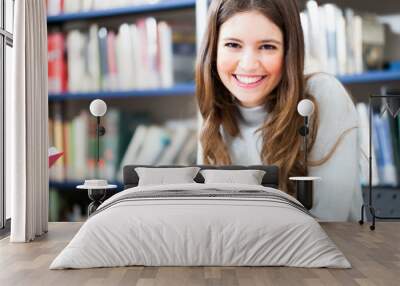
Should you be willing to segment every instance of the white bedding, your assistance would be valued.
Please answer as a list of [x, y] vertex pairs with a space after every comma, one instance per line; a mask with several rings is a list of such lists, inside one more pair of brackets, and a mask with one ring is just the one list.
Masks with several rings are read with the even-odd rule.
[[298, 203], [295, 199], [278, 190], [261, 186], [232, 184], [202, 184], [192, 183], [157, 186], [146, 186], [131, 188], [115, 195], [103, 203], [99, 208], [99, 212], [89, 218], [72, 240], [50, 265], [50, 269], [103, 267], [135, 265], [156, 266], [192, 266], [196, 265], [233, 266], [280, 266], [350, 268], [350, 264], [341, 252], [329, 238], [312, 216], [288, 204], [277, 201], [259, 198], [229, 197], [197, 197], [145, 198], [115, 202], [124, 197], [146, 191], [191, 190], [206, 192], [208, 188], [223, 191], [259, 190], [282, 196]]

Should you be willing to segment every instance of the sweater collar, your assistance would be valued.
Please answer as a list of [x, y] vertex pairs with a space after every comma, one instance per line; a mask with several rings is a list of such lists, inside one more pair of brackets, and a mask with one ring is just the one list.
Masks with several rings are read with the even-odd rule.
[[267, 111], [265, 105], [263, 105], [252, 107], [244, 107], [238, 104], [238, 108], [240, 115], [240, 120], [243, 124], [251, 126], [259, 126], [263, 124], [265, 120], [267, 115]]

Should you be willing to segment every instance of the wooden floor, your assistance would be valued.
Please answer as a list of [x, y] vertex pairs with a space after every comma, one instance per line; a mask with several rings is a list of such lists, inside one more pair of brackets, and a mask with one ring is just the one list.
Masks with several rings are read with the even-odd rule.
[[164, 285], [168, 286], [191, 285], [223, 285], [230, 286], [241, 285], [246, 286], [277, 285], [369, 285], [396, 286], [400, 285], [400, 222], [383, 222], [377, 224], [377, 229], [373, 232], [368, 229], [368, 225], [361, 226], [350, 223], [327, 223], [321, 224], [332, 239], [344, 253], [354, 267], [348, 270], [332, 269], [312, 269], [281, 267], [132, 267], [77, 270], [48, 270], [50, 263], [79, 229], [82, 223], [50, 223], [48, 234], [39, 239], [27, 244], [10, 244], [8, 237], [0, 241], [0, 286], [35, 285], [69, 286], [82, 285], [132, 285], [143, 286]]

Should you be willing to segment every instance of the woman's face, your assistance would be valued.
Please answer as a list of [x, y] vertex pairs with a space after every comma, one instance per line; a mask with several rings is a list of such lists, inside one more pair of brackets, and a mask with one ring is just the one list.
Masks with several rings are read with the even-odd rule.
[[244, 107], [252, 107], [260, 105], [264, 103], [267, 97], [280, 81], [284, 62], [284, 56], [283, 35], [281, 30], [275, 24], [262, 14], [256, 11], [249, 11], [235, 14], [220, 26], [217, 54], [217, 69], [219, 77], [225, 86], [240, 103]]

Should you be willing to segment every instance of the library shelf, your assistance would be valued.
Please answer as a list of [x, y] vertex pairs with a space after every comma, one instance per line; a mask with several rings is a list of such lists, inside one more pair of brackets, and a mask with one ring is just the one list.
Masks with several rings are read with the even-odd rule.
[[124, 98], [140, 97], [153, 96], [190, 96], [194, 95], [195, 91], [195, 83], [185, 83], [183, 84], [178, 84], [170, 88], [143, 89], [141, 90], [115, 91], [86, 92], [82, 92], [72, 93], [68, 92], [64, 93], [49, 93], [48, 100], [50, 101], [82, 100], [88, 99], [103, 98], [109, 99]]
[[[83, 92], [71, 93], [73, 92], [57, 93], [49, 93], [49, 101], [81, 100], [87, 99], [102, 98], [112, 99], [113, 98], [128, 98], [133, 97], [156, 96], [186, 95], [194, 95], [195, 91], [195, 83], [181, 83], [169, 88], [144, 89], [140, 90], [116, 91]], [[337, 78], [344, 84], [360, 84], [400, 80], [400, 71], [370, 71], [360, 74], [337, 76]]]
[[348, 75], [340, 76], [336, 77], [344, 84], [355, 84], [372, 83], [379, 82], [392, 81], [396, 81], [400, 80], [400, 71], [396, 70], [392, 71], [387, 70], [385, 71], [370, 71], [360, 74]]
[[74, 13], [66, 13], [58, 15], [52, 16], [47, 16], [47, 24], [60, 24], [66, 22], [72, 21], [92, 19], [108, 17], [124, 15], [142, 14], [152, 12], [157, 12], [180, 9], [193, 8], [195, 7], [196, 0], [166, 0], [158, 2], [151, 4], [144, 4], [126, 7], [115, 8], [111, 9], [103, 10], [83, 11]]
[[[374, 185], [373, 187], [372, 185], [372, 190], [384, 190], [399, 191], [400, 193], [400, 184], [399, 186], [385, 185]], [[362, 185], [362, 189], [367, 191], [369, 188], [369, 186], [367, 185]]]
[[[53, 188], [59, 190], [77, 190], [76, 187], [77, 186], [83, 184], [83, 181], [85, 180], [79, 181], [62, 181], [64, 182], [52, 181], [50, 179], [49, 184], [49, 188]], [[116, 192], [124, 190], [123, 189], [123, 184], [120, 182], [109, 182], [109, 184], [113, 184], [118, 186], [117, 187]]]

